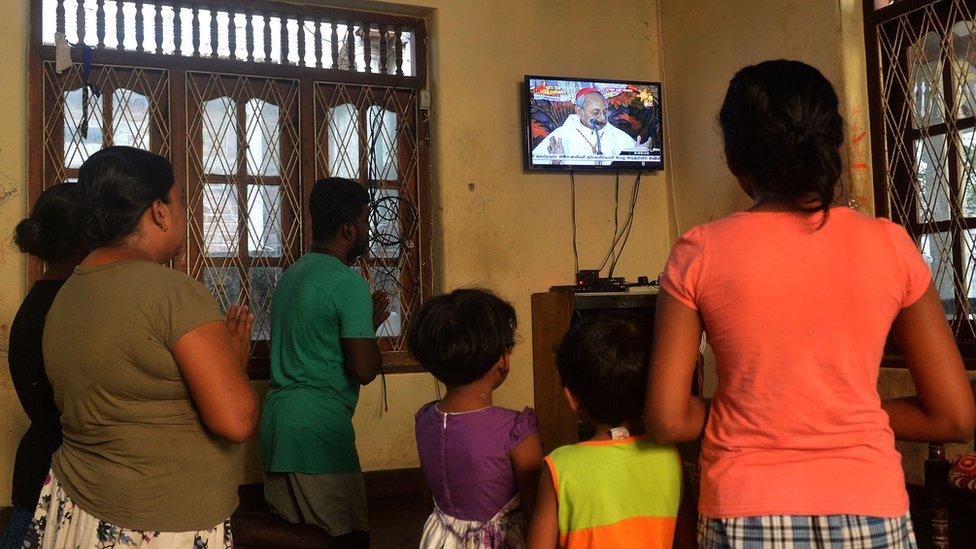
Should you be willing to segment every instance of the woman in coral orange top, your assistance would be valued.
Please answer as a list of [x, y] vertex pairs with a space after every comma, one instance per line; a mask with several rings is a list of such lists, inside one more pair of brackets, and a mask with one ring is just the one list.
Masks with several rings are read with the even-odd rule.
[[[959, 354], [926, 265], [912, 238], [901, 226], [832, 205], [841, 171], [842, 122], [835, 91], [819, 71], [803, 63], [779, 60], [746, 67], [732, 78], [720, 115], [728, 166], [755, 204], [747, 210], [692, 229], [675, 244], [662, 279], [645, 412], [648, 433], [662, 443], [702, 437], [699, 541], [702, 547], [781, 547], [791, 543], [824, 547], [915, 547], [901, 462], [894, 440], [968, 440], [974, 428], [974, 402]], [[918, 397], [881, 401], [876, 387], [883, 350], [889, 331], [897, 338], [918, 391]], [[719, 385], [711, 404], [690, 394], [692, 372], [703, 329], [715, 352]]]

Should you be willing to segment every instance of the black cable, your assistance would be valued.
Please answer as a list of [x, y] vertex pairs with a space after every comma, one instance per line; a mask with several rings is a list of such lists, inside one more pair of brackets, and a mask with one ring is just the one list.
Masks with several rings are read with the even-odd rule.
[[[619, 200], [620, 178], [620, 173], [618, 170], [615, 175], [615, 199], [614, 206], [615, 204], [614, 215], [614, 240], [616, 239], [616, 235], [619, 231]], [[604, 266], [602, 264], [600, 270], [602, 270]], [[611, 247], [611, 252], [613, 251]]]
[[626, 230], [626, 235], [617, 253], [617, 255], [610, 267], [608, 277], [612, 277], [616, 265], [620, 258], [629, 239], [629, 237], [633, 223], [633, 218], [636, 207], [637, 198], [639, 193], [642, 172], [639, 172], [634, 185], [633, 197]]
[[579, 269], [579, 258], [577, 242], [576, 192], [574, 171], [570, 170], [571, 180], [571, 199], [572, 221], [572, 226], [573, 248], [575, 265], [574, 280], [578, 277]]
[[382, 388], [382, 394], [383, 400], [384, 412], [389, 412], [388, 395], [388, 389], [387, 382], [386, 373], [381, 360], [380, 371], [381, 380]]
[[[611, 250], [615, 251], [614, 260], [612, 265], [615, 265], [620, 253], [621, 252], [615, 249], [620, 242], [631, 223], [633, 219], [633, 214], [636, 204], [637, 194], [637, 186], [635, 182], [635, 187], [632, 187], [629, 210], [628, 217], [622, 228], [616, 232], [614, 241], [612, 243]], [[601, 271], [606, 264], [606, 260], [610, 258], [611, 252], [608, 252], [604, 262], [600, 269]], [[611, 274], [613, 269], [611, 268]]]
[[619, 232], [619, 178], [620, 172], [618, 171], [615, 178], [615, 193], [614, 228], [613, 235], [611, 241], [611, 246], [606, 255], [599, 268], [600, 273], [604, 269], [613, 254], [617, 243], [620, 237]]

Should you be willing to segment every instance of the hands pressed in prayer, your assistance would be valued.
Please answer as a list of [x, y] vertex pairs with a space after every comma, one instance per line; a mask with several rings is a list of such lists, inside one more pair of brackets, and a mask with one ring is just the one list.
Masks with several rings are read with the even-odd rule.
[[390, 315], [389, 306], [390, 302], [388, 294], [380, 289], [372, 293], [373, 315], [373, 319], [374, 329], [378, 329], [387, 319]]
[[555, 155], [563, 155], [565, 154], [561, 138], [550, 137], [549, 141], [548, 150], [550, 154]]
[[[562, 138], [549, 137], [549, 141], [548, 150], [551, 155], [563, 155], [565, 154], [562, 141]], [[554, 164], [560, 164], [563, 162], [560, 160], [552, 160], [551, 163]]]
[[649, 149], [651, 140], [649, 135], [646, 140], [642, 141], [640, 135], [638, 135], [636, 141], [634, 148], [640, 148]]
[[225, 325], [229, 333], [233, 352], [238, 359], [242, 367], [246, 367], [250, 353], [251, 331], [253, 320], [253, 316], [249, 311], [247, 306], [242, 307], [237, 305], [231, 305], [227, 311], [225, 319]]

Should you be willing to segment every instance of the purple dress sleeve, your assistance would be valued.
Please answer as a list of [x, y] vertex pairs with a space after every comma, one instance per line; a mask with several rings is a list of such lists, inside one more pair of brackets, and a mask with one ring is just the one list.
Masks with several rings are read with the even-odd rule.
[[533, 409], [527, 407], [515, 417], [514, 423], [510, 434], [509, 445], [509, 449], [516, 447], [527, 438], [538, 433], [539, 429], [537, 416]]

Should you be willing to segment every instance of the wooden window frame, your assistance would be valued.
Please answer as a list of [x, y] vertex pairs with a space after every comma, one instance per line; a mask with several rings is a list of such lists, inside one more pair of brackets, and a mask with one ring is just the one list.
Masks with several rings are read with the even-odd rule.
[[[386, 41], [384, 29], [393, 31], [408, 30], [413, 33], [413, 75], [363, 72], [342, 69], [340, 63], [333, 63], [334, 68], [306, 66], [303, 58], [297, 64], [266, 61], [252, 61], [196, 55], [168, 54], [97, 47], [94, 56], [94, 65], [159, 70], [168, 72], [169, 151], [178, 184], [188, 186], [187, 129], [187, 80], [193, 73], [215, 73], [257, 78], [294, 80], [298, 82], [299, 141], [296, 145], [299, 156], [298, 179], [302, 187], [299, 216], [306, 219], [311, 184], [316, 179], [314, 125], [314, 86], [323, 82], [407, 90], [417, 94], [426, 87], [428, 74], [425, 23], [422, 18], [268, 1], [244, 0], [184, 0], [177, 2], [165, 0], [153, 3], [181, 8], [222, 10], [252, 13], [247, 17], [290, 17], [305, 21], [377, 25], [384, 37], [380, 39], [381, 48]], [[43, 0], [31, 0], [28, 57], [28, 198], [33, 204], [48, 182], [44, 181], [45, 152], [44, 113], [44, 63], [55, 61], [55, 46], [43, 43]], [[430, 119], [418, 112], [412, 131], [416, 141], [416, 208], [418, 212], [415, 248], [418, 275], [417, 288], [421, 302], [431, 295], [433, 274], [431, 255], [430, 148], [427, 127]], [[403, 373], [424, 371], [402, 350], [391, 350], [382, 340], [385, 373]], [[270, 366], [266, 350], [262, 348], [252, 356], [247, 372], [254, 379], [268, 379]], [[43, 269], [41, 262], [33, 259], [28, 262], [27, 277], [29, 284], [38, 279]], [[247, 256], [246, 224], [240, 252]], [[309, 239], [300, 237], [301, 252], [308, 251]], [[248, 22], [248, 50], [252, 50], [253, 34]], [[379, 62], [390, 61], [384, 49]], [[370, 55], [368, 46], [365, 55], [368, 72]], [[309, 223], [304, 223], [303, 233], [310, 233]], [[200, 37], [194, 33], [195, 50]], [[337, 59], [334, 44], [331, 58]], [[104, 26], [97, 31], [102, 38]], [[153, 21], [145, 21], [144, 26], [152, 25]], [[368, 168], [361, 180], [369, 176]], [[156, 28], [162, 28], [157, 17]], [[381, 181], [378, 186], [389, 184]]]

